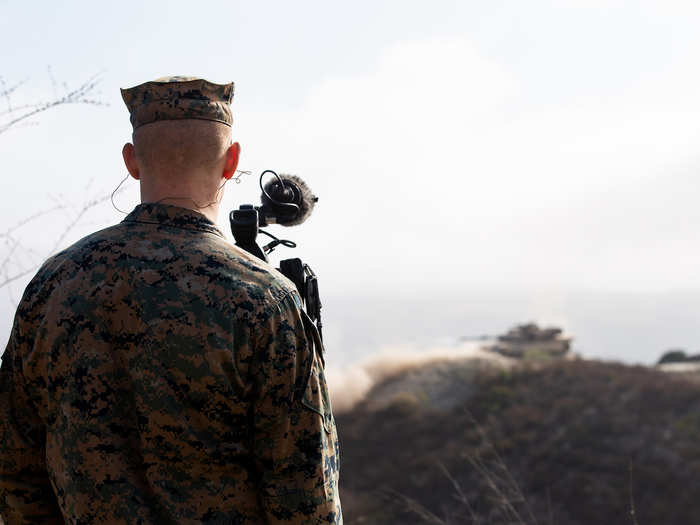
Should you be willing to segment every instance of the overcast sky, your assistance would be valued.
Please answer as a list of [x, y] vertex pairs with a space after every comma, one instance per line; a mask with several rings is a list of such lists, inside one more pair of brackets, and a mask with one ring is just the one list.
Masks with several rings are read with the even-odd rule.
[[[101, 107], [61, 107], [1, 136], [2, 182], [0, 218], [5, 226], [51, 206], [55, 198], [80, 207], [87, 199], [110, 192], [126, 174], [119, 152], [132, 131], [118, 90], [167, 74], [199, 75], [218, 82], [236, 81], [234, 136], [243, 146], [242, 167], [256, 174], [228, 187], [220, 219], [225, 232], [228, 209], [257, 200], [257, 176], [264, 168], [300, 174], [321, 199], [307, 224], [280, 232], [301, 244], [297, 254], [310, 262], [323, 277], [322, 290], [337, 295], [370, 287], [374, 293], [401, 290], [500, 288], [650, 292], [700, 289], [700, 215], [698, 181], [700, 134], [700, 3], [673, 1], [468, 1], [230, 2], [0, 2], [0, 73], [7, 83], [28, 80], [11, 103], [19, 104], [50, 96], [55, 89], [47, 72], [72, 87], [101, 72]], [[25, 243], [40, 255], [50, 248], [72, 216], [60, 213], [24, 228]], [[72, 232], [66, 243], [123, 217], [107, 203], [92, 211]], [[127, 211], [139, 202], [136, 183], [130, 180], [116, 204]]]

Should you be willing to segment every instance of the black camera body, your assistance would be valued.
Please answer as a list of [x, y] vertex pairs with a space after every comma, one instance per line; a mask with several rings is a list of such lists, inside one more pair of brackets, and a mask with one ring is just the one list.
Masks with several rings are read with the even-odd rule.
[[229, 217], [232, 233], [236, 242], [236, 245], [268, 263], [267, 257], [256, 241], [260, 226], [259, 213], [253, 205], [245, 204], [240, 206], [238, 210], [232, 210]]
[[[285, 175], [281, 176], [271, 170], [265, 170], [260, 177], [261, 197], [262, 205], [243, 204], [236, 210], [232, 210], [229, 215], [230, 226], [237, 246], [265, 262], [269, 262], [267, 255], [280, 245], [291, 248], [297, 247], [294, 242], [278, 238], [259, 228], [272, 224], [287, 226], [299, 224], [308, 218], [318, 198], [313, 195], [307, 185], [298, 177]], [[310, 267], [297, 257], [280, 261], [279, 271], [294, 283], [303, 301], [306, 313], [318, 330], [322, 340], [321, 303], [317, 276]], [[272, 238], [271, 242], [261, 248], [257, 242], [257, 237], [260, 232]], [[263, 176], [268, 173], [274, 174], [275, 179], [267, 184], [262, 184]]]

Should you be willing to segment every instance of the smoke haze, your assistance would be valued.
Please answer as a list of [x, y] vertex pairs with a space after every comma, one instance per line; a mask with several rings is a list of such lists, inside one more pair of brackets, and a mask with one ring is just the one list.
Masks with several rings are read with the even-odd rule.
[[420, 347], [416, 345], [383, 346], [376, 354], [363, 360], [359, 363], [342, 367], [335, 365], [330, 365], [326, 373], [334, 411], [340, 413], [350, 410], [359, 402], [363, 400], [372, 387], [387, 378], [404, 371], [431, 363], [456, 360], [472, 360], [476, 362], [493, 364], [493, 366], [506, 367], [512, 365], [512, 360], [481, 349], [479, 343], [466, 342], [449, 346]]

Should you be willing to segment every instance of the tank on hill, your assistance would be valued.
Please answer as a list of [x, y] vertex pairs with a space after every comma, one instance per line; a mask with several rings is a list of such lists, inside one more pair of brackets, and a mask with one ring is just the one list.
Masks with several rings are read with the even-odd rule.
[[686, 353], [684, 349], [671, 349], [664, 353], [657, 363], [656, 367], [661, 370], [667, 372], [691, 373], [700, 374], [700, 354], [690, 355]]
[[572, 338], [564, 335], [562, 329], [556, 327], [540, 328], [536, 323], [529, 323], [514, 327], [505, 334], [497, 337], [497, 342], [493, 345], [486, 347], [486, 349], [512, 358], [530, 359], [553, 358], [563, 358], [570, 352]]

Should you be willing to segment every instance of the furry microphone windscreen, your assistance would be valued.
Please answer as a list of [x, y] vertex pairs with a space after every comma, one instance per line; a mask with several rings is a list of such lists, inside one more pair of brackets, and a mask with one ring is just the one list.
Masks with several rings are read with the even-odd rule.
[[283, 174], [279, 175], [285, 185], [285, 191], [281, 188], [278, 180], [274, 178], [267, 182], [264, 186], [265, 191], [276, 200], [280, 202], [297, 204], [299, 207], [298, 213], [291, 215], [266, 197], [264, 193], [261, 197], [264, 204], [273, 210], [278, 224], [285, 226], [292, 226], [301, 224], [309, 217], [318, 199], [312, 192], [308, 185], [299, 177], [295, 175]]

